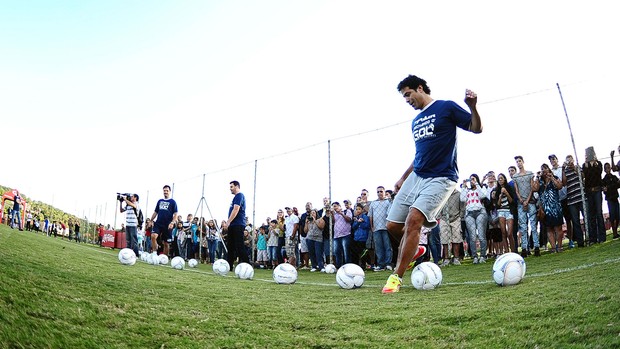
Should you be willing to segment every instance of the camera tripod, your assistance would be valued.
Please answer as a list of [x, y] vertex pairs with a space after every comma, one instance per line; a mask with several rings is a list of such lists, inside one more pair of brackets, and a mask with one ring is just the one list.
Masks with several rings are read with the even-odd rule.
[[[205, 179], [205, 174], [203, 174], [202, 191], [202, 195], [200, 199], [195, 212], [194, 217], [198, 217], [197, 216], [199, 209], [201, 214], [200, 216], [202, 219], [203, 215], [203, 205], [206, 206], [208, 212], [210, 217], [214, 221], [216, 230], [217, 238], [221, 241], [225, 251], [228, 253], [227, 247], [225, 242], [222, 237], [219, 225], [217, 224], [217, 220], [213, 218], [213, 216], [204, 195]], [[199, 246], [202, 241], [204, 232], [202, 230], [202, 222], [199, 222], [200, 226], [200, 241]], [[199, 248], [199, 259], [202, 259], [202, 250], [203, 249]]]

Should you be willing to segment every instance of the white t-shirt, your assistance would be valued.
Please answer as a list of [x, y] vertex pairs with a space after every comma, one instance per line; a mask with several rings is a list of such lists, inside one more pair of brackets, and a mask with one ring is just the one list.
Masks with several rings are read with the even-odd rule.
[[295, 224], [299, 224], [299, 217], [295, 215], [292, 215], [285, 218], [285, 225], [286, 229], [285, 233], [285, 237], [289, 238], [292, 236], [294, 227]]

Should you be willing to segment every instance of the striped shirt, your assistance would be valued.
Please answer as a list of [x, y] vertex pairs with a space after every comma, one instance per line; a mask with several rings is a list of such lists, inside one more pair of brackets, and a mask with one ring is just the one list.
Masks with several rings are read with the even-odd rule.
[[574, 167], [573, 168], [566, 166], [564, 170], [566, 175], [567, 201], [567, 205], [577, 204], [582, 202], [579, 180], [579, 176]]
[[139, 205], [138, 207], [136, 203], [136, 209], [129, 205], [127, 205], [125, 213], [126, 215], [126, 226], [135, 227], [137, 227], [138, 223], [137, 215], [136, 214], [139, 210]]

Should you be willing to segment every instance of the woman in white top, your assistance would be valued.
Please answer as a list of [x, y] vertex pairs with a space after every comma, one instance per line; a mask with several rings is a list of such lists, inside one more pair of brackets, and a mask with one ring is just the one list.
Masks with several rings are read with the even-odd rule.
[[[487, 249], [486, 232], [488, 224], [488, 216], [482, 200], [488, 197], [487, 189], [481, 185], [477, 174], [472, 174], [469, 179], [466, 179], [461, 186], [460, 200], [465, 203], [465, 220], [469, 238], [469, 242], [474, 264], [482, 263], [486, 263], [486, 253]], [[476, 236], [480, 243], [480, 257], [478, 257], [476, 250]]]

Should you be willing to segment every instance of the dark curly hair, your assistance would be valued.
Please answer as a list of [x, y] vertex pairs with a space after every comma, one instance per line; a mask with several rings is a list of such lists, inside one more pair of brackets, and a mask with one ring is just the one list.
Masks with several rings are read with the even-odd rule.
[[427, 82], [425, 80], [414, 75], [409, 75], [398, 84], [397, 89], [400, 93], [403, 89], [407, 87], [415, 90], [419, 87], [417, 86], [422, 86], [423, 90], [426, 94], [431, 94], [431, 89], [427, 86]]

